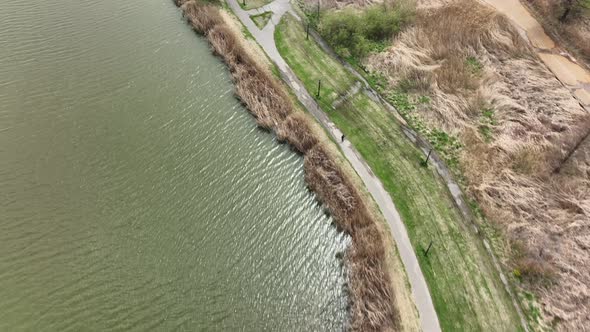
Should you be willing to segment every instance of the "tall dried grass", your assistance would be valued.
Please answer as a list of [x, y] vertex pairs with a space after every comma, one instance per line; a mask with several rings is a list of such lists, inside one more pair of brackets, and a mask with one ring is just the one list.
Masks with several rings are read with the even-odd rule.
[[352, 182], [335, 161], [335, 156], [322, 144], [305, 116], [295, 110], [291, 101], [283, 88], [266, 68], [261, 67], [250, 55], [241, 42], [239, 37], [228, 26], [219, 13], [219, 9], [201, 4], [194, 0], [177, 0], [176, 4], [182, 8], [189, 22], [196, 31], [206, 36], [215, 52], [225, 61], [231, 72], [237, 95], [257, 120], [259, 126], [275, 132], [280, 140], [288, 142], [292, 147], [304, 155], [305, 177], [309, 187], [330, 212], [339, 228], [352, 237], [352, 243], [345, 256], [349, 267], [349, 273], [351, 328], [356, 331], [373, 331], [396, 330], [399, 325], [399, 317], [397, 309], [393, 306], [394, 301], [390, 278], [386, 271], [384, 242], [376, 224]]
[[[590, 193], [590, 116], [538, 59], [505, 17], [476, 2], [461, 0], [442, 7], [420, 11], [415, 26], [401, 34], [390, 50], [371, 57], [366, 63], [369, 69], [385, 76], [393, 88], [403, 80], [426, 80], [416, 94], [430, 96], [430, 105], [416, 108], [417, 115], [428, 127], [441, 129], [459, 136], [464, 146], [460, 160], [460, 170], [465, 177], [467, 193], [478, 202], [487, 218], [502, 228], [510, 242], [524, 244], [524, 251], [503, 262], [523, 279], [522, 287], [537, 292], [548, 325], [556, 322], [558, 329], [578, 330], [590, 325]], [[491, 139], [485, 137], [479, 128], [484, 120], [490, 129]], [[476, 59], [480, 66], [474, 70], [467, 59]], [[493, 114], [493, 122], [485, 117], [486, 112]]]
[[528, 0], [524, 2], [536, 14], [537, 18], [542, 25], [545, 31], [552, 35], [552, 37], [568, 48], [576, 56], [590, 68], [590, 10], [580, 11], [574, 11], [565, 22], [560, 21], [560, 17], [564, 14], [566, 1], [560, 0]]
[[396, 329], [398, 325], [397, 309], [393, 307], [393, 294], [391, 289], [388, 285], [389, 277], [386, 272], [383, 241], [375, 223], [371, 218], [357, 191], [328, 153], [325, 148], [318, 144], [306, 154], [304, 164], [306, 181], [312, 191], [314, 191], [331, 212], [339, 227], [344, 231], [352, 236], [352, 243], [346, 255], [349, 265], [350, 291], [353, 297], [351, 309], [351, 328], [355, 331], [379, 331]]
[[302, 154], [306, 154], [310, 150], [319, 142], [318, 138], [311, 132], [306, 118], [302, 114], [296, 113], [291, 115], [278, 125], [274, 130], [279, 140], [286, 142]]

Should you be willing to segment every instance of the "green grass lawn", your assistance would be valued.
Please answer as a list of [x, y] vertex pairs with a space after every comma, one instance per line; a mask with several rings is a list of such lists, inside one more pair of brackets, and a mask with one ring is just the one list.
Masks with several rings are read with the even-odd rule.
[[[312, 95], [316, 94], [318, 83], [321, 79], [321, 97], [324, 104], [331, 105], [338, 98], [340, 94], [344, 94], [355, 82], [356, 78], [338, 63], [329, 57], [327, 57], [319, 47], [306, 47], [306, 45], [313, 45], [313, 37], [306, 41], [306, 34], [302, 27], [288, 14], [280, 24], [275, 35], [279, 52], [298, 76]], [[304, 43], [301, 45], [294, 45], [291, 43]]]
[[[363, 93], [359, 93], [335, 109], [331, 106], [337, 97], [344, 94], [356, 82], [356, 78], [323, 51], [312, 39], [306, 40], [305, 32], [300, 23], [288, 14], [279, 25], [275, 35], [279, 51], [313, 96], [317, 88], [317, 80], [322, 79], [322, 93], [318, 101], [330, 118], [345, 134], [381, 180], [392, 197], [404, 221], [430, 290], [443, 331], [516, 331], [520, 329], [518, 317], [506, 292], [481, 242], [464, 221], [455, 207], [446, 187], [436, 174], [432, 166], [428, 168], [419, 166], [423, 156], [405, 137], [394, 117], [381, 105], [374, 102]], [[427, 258], [423, 252], [432, 239], [434, 244]]]
[[263, 13], [255, 15], [251, 15], [250, 17], [257, 26], [259, 29], [263, 29], [271, 18], [273, 13], [270, 11], [268, 11]]
[[258, 8], [263, 6], [272, 2], [274, 0], [238, 0], [238, 4], [239, 3], [241, 8], [245, 10], [248, 10]]

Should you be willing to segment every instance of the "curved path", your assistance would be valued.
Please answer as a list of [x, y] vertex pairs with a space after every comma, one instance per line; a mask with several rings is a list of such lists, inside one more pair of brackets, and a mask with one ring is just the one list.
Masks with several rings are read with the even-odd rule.
[[[355, 148], [347, 141], [339, 144], [343, 153], [360, 177], [378, 205], [388, 223], [400, 254], [401, 259], [406, 269], [408, 278], [411, 285], [413, 297], [419, 314], [422, 331], [441, 331], [438, 318], [424, 277], [421, 270], [414, 250], [411, 244], [407, 231], [391, 198], [380, 181], [374, 174]], [[231, 9], [250, 32], [269, 57], [277, 66], [283, 78], [296, 95], [299, 100], [330, 134], [336, 141], [340, 143], [342, 133], [320, 108], [278, 52], [274, 38], [274, 31], [281, 18], [286, 12], [290, 12], [293, 16], [299, 19], [298, 15], [292, 11], [289, 0], [277, 0], [260, 8], [247, 11], [243, 10], [236, 0], [227, 0]], [[259, 29], [250, 18], [250, 15], [255, 15], [272, 10], [273, 14], [269, 22], [263, 29]]]

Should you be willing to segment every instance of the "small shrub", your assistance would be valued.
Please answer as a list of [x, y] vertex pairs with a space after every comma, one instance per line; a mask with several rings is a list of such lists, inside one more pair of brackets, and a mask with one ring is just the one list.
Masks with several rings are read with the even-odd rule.
[[420, 92], [425, 93], [430, 89], [431, 85], [431, 75], [427, 72], [422, 71], [414, 69], [404, 74], [402, 79], [398, 82], [398, 87], [401, 91], [405, 93], [414, 92]]
[[389, 39], [395, 34], [400, 31], [401, 25], [403, 21], [399, 16], [399, 12], [393, 10], [389, 10], [383, 6], [373, 6], [366, 10], [361, 16], [362, 23], [364, 24], [363, 31], [363, 35], [368, 39], [372, 41], [383, 41]]
[[444, 61], [444, 63], [436, 70], [434, 72], [436, 76], [436, 81], [439, 87], [444, 91], [450, 93], [455, 93], [461, 90], [476, 90], [479, 84], [478, 78], [472, 74], [470, 67], [462, 60], [460, 58], [452, 56]]
[[363, 57], [369, 52], [369, 46], [365, 37], [361, 32], [361, 28], [362, 24], [360, 16], [350, 9], [346, 9], [339, 12], [331, 12], [326, 14], [322, 20], [320, 27], [320, 32], [339, 54], [345, 57], [353, 56], [356, 57]]
[[398, 86], [401, 91], [405, 93], [408, 93], [415, 89], [416, 85], [416, 83], [410, 79], [404, 78], [399, 81]]
[[387, 47], [389, 39], [399, 32], [403, 26], [409, 22], [413, 17], [413, 7], [406, 5], [398, 5], [391, 8], [384, 5], [375, 5], [363, 11], [356, 11], [349, 8], [338, 11], [325, 12], [320, 20], [319, 29], [320, 33], [336, 51], [343, 57], [361, 59], [371, 52], [378, 52], [383, 50]]
[[516, 267], [515, 271], [518, 271], [521, 280], [541, 285], [547, 285], [553, 283], [555, 280], [557, 275], [555, 270], [549, 263], [545, 261], [540, 258], [534, 257], [524, 257], [526, 258], [519, 259], [516, 263]]
[[590, 10], [590, 0], [569, 0], [561, 2], [559, 8], [561, 13], [559, 15], [559, 21], [563, 23], [567, 21], [572, 17], [580, 17], [586, 15], [590, 15], [588, 13]]

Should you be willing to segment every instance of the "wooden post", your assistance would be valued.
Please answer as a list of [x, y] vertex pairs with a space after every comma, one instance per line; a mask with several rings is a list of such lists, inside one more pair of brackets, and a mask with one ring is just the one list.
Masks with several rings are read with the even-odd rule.
[[427, 258], [430, 248], [431, 250], [432, 244], [433, 246], [433, 241], [431, 240], [429, 245], [426, 251], [425, 250], [425, 255]]
[[316, 95], [317, 98], [321, 97], [320, 96], [321, 84], [321, 80], [318, 80], [318, 87]]
[[423, 167], [427, 167], [428, 166], [428, 162], [429, 160], [433, 149], [430, 149], [427, 156], [426, 160], [424, 160], [420, 161], [420, 165]]
[[317, 22], [319, 25], [320, 13], [320, 0], [318, 0], [317, 11], [317, 16], [318, 22]]

